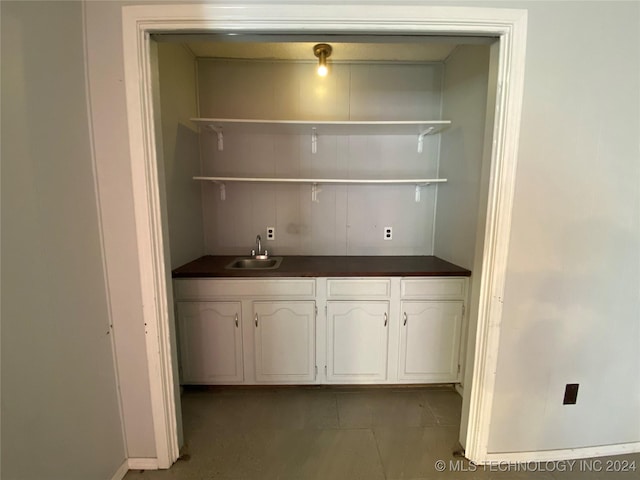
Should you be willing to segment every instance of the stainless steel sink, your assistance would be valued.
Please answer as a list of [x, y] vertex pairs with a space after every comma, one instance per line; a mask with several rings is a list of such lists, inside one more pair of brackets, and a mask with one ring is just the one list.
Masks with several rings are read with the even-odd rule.
[[255, 258], [251, 257], [239, 257], [235, 259], [224, 268], [228, 269], [251, 270], [264, 270], [277, 269], [280, 265], [282, 261], [282, 257]]

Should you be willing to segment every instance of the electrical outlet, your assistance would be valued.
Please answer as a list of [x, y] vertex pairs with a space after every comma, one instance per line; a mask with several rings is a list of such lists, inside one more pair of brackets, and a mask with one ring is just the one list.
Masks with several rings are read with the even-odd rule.
[[273, 227], [267, 227], [267, 240], [275, 240], [275, 228]]
[[566, 384], [564, 397], [563, 402], [564, 405], [572, 405], [577, 403], [577, 396], [578, 392], [579, 384]]
[[385, 240], [392, 240], [392, 227], [384, 227], [384, 231], [383, 238]]

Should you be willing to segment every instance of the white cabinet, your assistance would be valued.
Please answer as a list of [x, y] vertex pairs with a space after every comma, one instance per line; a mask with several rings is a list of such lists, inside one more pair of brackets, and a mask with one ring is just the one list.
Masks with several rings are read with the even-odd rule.
[[315, 301], [258, 301], [253, 303], [253, 314], [255, 354], [255, 377], [258, 382], [286, 382], [307, 383], [315, 381]]
[[398, 361], [398, 378], [400, 382], [460, 382], [460, 349], [461, 335], [468, 284], [467, 277], [453, 277], [443, 278], [433, 277], [431, 278], [403, 278], [400, 283], [400, 335]]
[[191, 384], [198, 384], [235, 383], [244, 381], [241, 315], [241, 302], [178, 302], [177, 306], [182, 374], [182, 383]]
[[180, 278], [173, 281], [178, 323], [178, 333], [183, 384], [290, 384], [313, 383], [316, 379], [316, 307], [316, 280], [312, 278]]
[[399, 365], [398, 376], [400, 380], [409, 380], [419, 382], [457, 382], [460, 333], [463, 311], [463, 301], [401, 301], [401, 325]]
[[328, 301], [327, 306], [327, 379], [329, 383], [372, 383], [387, 380], [389, 306], [389, 301]]
[[176, 299], [182, 380], [186, 384], [391, 384], [460, 382], [460, 341], [468, 279], [463, 277], [332, 277], [328, 278], [199, 278], [174, 280], [174, 294]]

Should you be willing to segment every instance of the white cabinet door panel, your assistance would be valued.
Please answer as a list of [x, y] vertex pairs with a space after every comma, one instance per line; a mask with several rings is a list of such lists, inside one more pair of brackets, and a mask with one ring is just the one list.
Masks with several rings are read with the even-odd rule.
[[386, 380], [387, 376], [389, 303], [385, 301], [329, 301], [327, 307], [327, 378], [330, 383], [360, 383], [380, 381]]
[[404, 301], [402, 304], [399, 379], [403, 380], [457, 382], [458, 356], [463, 306], [463, 302], [413, 301]]
[[177, 302], [177, 309], [179, 328], [182, 374], [182, 383], [225, 383], [242, 382], [244, 378], [241, 318], [241, 302]]
[[255, 349], [256, 380], [260, 382], [288, 382], [307, 383], [315, 381], [315, 301], [266, 301], [264, 302], [253, 302], [253, 313]]

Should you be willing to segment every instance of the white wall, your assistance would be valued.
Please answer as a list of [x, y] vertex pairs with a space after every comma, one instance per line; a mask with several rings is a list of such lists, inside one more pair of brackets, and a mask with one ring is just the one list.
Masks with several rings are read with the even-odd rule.
[[24, 479], [79, 480], [111, 478], [126, 458], [114, 362], [108, 299], [89, 129], [83, 49], [82, 4], [75, 2], [4, 2], [0, 3], [2, 22], [2, 113], [2, 373], [2, 479]]
[[479, 208], [486, 208], [486, 198], [480, 199], [481, 183], [488, 184], [489, 176], [481, 177], [482, 166], [489, 67], [489, 47], [485, 45], [460, 45], [448, 58], [445, 65], [443, 88], [443, 118], [451, 120], [453, 124], [441, 134], [440, 177], [449, 179], [445, 185], [438, 185], [434, 251], [434, 255], [468, 269], [474, 267], [474, 256], [478, 215]]
[[[422, 187], [421, 202], [415, 202], [414, 186], [342, 186], [322, 185], [317, 202], [311, 202], [311, 186], [228, 183], [226, 187], [226, 200], [221, 200], [217, 184], [205, 184], [203, 190], [205, 229], [205, 249], [208, 254], [248, 254], [255, 244], [256, 234], [266, 237], [266, 227], [273, 226], [276, 230], [275, 241], [263, 243], [274, 254], [365, 255], [432, 255], [435, 200], [435, 186]], [[318, 77], [313, 63], [274, 62], [200, 59], [198, 65], [200, 116], [207, 118], [358, 120], [440, 120], [442, 64], [334, 64], [327, 78]], [[417, 136], [318, 136], [318, 154], [311, 154], [311, 135], [249, 135], [225, 133], [223, 152], [217, 150], [216, 135], [204, 129], [201, 146], [204, 175], [217, 176], [333, 178], [433, 178], [437, 176], [439, 135], [425, 138], [424, 152], [417, 154]], [[382, 230], [387, 226], [393, 227], [393, 241], [384, 241]]]
[[[522, 127], [512, 233], [504, 307], [490, 451], [561, 448], [579, 445], [598, 445], [640, 440], [638, 413], [640, 378], [640, 335], [638, 331], [640, 275], [639, 169], [637, 136], [639, 99], [638, 4], [634, 2], [447, 2], [452, 5], [528, 8], [529, 24]], [[105, 64], [107, 78], [92, 78], [92, 98], [104, 99], [93, 113], [112, 119], [109, 143], [97, 144], [100, 167], [108, 170], [124, 191], [118, 198], [103, 199], [104, 209], [132, 212], [128, 159], [124, 86], [121, 82], [122, 51], [119, 2], [87, 3], [90, 26], [89, 62]], [[140, 303], [134, 240], [107, 245], [107, 253], [113, 260], [113, 266], [128, 274], [120, 276], [122, 287], [129, 287], [127, 297], [112, 298], [118, 308]], [[577, 406], [560, 408], [563, 384], [573, 381], [582, 383]], [[127, 214], [109, 228], [118, 239], [134, 239], [134, 227]], [[147, 399], [148, 389], [142, 381], [137, 387], [141, 405]], [[145, 357], [140, 352], [127, 360], [135, 365]], [[136, 337], [139, 352], [144, 351], [144, 338]], [[101, 187], [107, 188], [111, 182], [99, 178]], [[423, 4], [441, 5], [442, 1]], [[606, 417], [608, 425], [599, 422]]]
[[165, 189], [171, 262], [171, 268], [175, 268], [203, 255], [204, 251], [204, 242], [201, 185], [193, 181], [191, 177], [202, 174], [200, 157], [198, 128], [190, 122], [190, 118], [197, 117], [196, 68], [194, 56], [188, 49], [180, 45], [168, 43], [158, 43], [159, 80], [162, 124], [161, 129], [163, 148], [163, 162], [161, 162], [161, 180]]
[[[502, 452], [570, 448], [640, 441], [640, 169], [638, 135], [640, 131], [640, 5], [636, 2], [530, 3], [529, 27], [522, 127], [510, 249], [489, 448], [490, 452]], [[562, 403], [566, 383], [580, 383], [577, 405], [563, 407]]]

